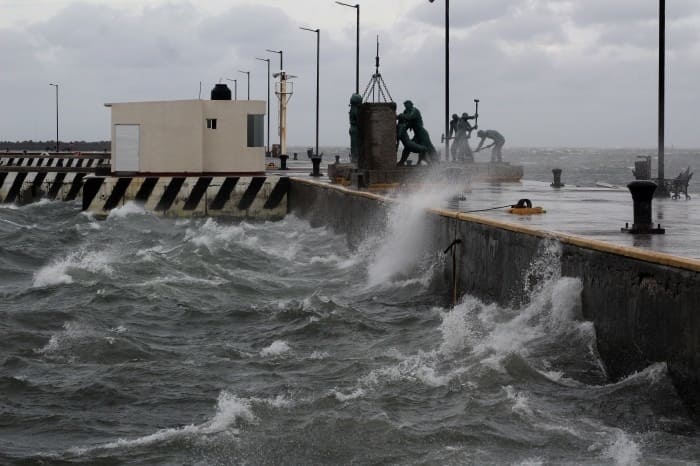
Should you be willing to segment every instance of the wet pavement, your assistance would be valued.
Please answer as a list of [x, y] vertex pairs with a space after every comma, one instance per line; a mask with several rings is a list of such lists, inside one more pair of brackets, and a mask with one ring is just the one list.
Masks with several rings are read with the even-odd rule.
[[[552, 188], [549, 183], [524, 180], [518, 183], [472, 183], [470, 192], [464, 192], [464, 200], [454, 200], [447, 206], [438, 206], [543, 230], [577, 235], [618, 245], [634, 247], [700, 260], [700, 196], [690, 200], [655, 199], [653, 203], [653, 221], [667, 231], [662, 235], [633, 235], [621, 232], [621, 228], [633, 224], [633, 207], [631, 195], [626, 186], [598, 187], [566, 186], [562, 188]], [[267, 174], [310, 179], [311, 162], [300, 156], [298, 161], [289, 159], [287, 172], [276, 169], [268, 170]], [[515, 204], [521, 199], [531, 199], [533, 206], [542, 206], [547, 213], [539, 215], [511, 215], [506, 208], [484, 211], [496, 207]], [[333, 162], [325, 157], [320, 167], [322, 175], [317, 181], [327, 183], [327, 164]], [[267, 159], [274, 162], [279, 167], [279, 159]]]
[[631, 246], [700, 260], [700, 207], [695, 199], [687, 200], [655, 199], [652, 206], [654, 223], [666, 229], [666, 235], [633, 235], [621, 232], [626, 223], [633, 224], [633, 207], [631, 195], [626, 187], [603, 188], [587, 187], [566, 187], [556, 189], [545, 183], [532, 181], [523, 181], [519, 183], [473, 183], [471, 192], [465, 193], [466, 199], [450, 206], [464, 212], [517, 203], [519, 199], [531, 199], [533, 206], [542, 206], [547, 213], [539, 215], [513, 215], [503, 208], [474, 214], [535, 228], [577, 235], [624, 246]]

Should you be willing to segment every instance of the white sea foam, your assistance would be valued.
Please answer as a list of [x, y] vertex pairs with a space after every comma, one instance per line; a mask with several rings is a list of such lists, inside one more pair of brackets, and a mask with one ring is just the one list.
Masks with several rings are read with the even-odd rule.
[[513, 412], [521, 414], [530, 416], [533, 414], [531, 409], [529, 405], [529, 400], [526, 394], [522, 392], [516, 392], [512, 386], [506, 386], [505, 390], [507, 398], [513, 403], [512, 410]]
[[58, 352], [80, 340], [96, 335], [96, 331], [91, 327], [81, 323], [75, 322], [66, 322], [63, 326], [63, 330], [57, 332], [52, 335], [46, 345], [40, 349], [35, 351], [36, 353], [43, 354], [49, 354]]
[[187, 228], [185, 235], [185, 240], [197, 246], [205, 247], [212, 252], [219, 248], [224, 247], [234, 241], [239, 244], [250, 247], [256, 247], [259, 239], [255, 236], [247, 236], [243, 226], [235, 224], [225, 225], [221, 225], [214, 219], [210, 217], [202, 224], [196, 227]]
[[110, 264], [113, 258], [109, 252], [105, 251], [88, 251], [82, 250], [70, 254], [66, 257], [55, 261], [37, 271], [34, 276], [33, 283], [33, 287], [38, 288], [73, 283], [73, 277], [69, 272], [74, 269], [84, 270], [96, 274], [112, 275], [113, 270]]
[[252, 410], [250, 401], [236, 396], [228, 392], [224, 391], [219, 394], [215, 416], [205, 423], [197, 425], [189, 425], [178, 428], [163, 429], [146, 436], [134, 439], [121, 439], [101, 445], [87, 448], [78, 447], [70, 449], [69, 453], [81, 456], [95, 451], [119, 449], [127, 449], [167, 442], [174, 439], [207, 436], [222, 433], [238, 434], [238, 430], [232, 427], [240, 420], [247, 422], [253, 422], [256, 418]]
[[358, 388], [350, 393], [346, 394], [341, 392], [337, 390], [332, 390], [331, 392], [334, 397], [340, 402], [344, 402], [364, 397], [367, 392], [362, 388]]
[[329, 353], [324, 351], [314, 351], [309, 357], [309, 359], [314, 360], [321, 360], [329, 358]]
[[124, 218], [130, 215], [142, 215], [146, 214], [146, 212], [143, 205], [130, 201], [123, 205], [111, 210], [107, 218], [110, 219], [117, 219]]
[[603, 457], [611, 459], [619, 466], [635, 466], [639, 465], [642, 454], [640, 446], [633, 440], [622, 430], [616, 430], [614, 434], [614, 438], [611, 444], [602, 451]]
[[439, 351], [444, 354], [454, 353], [463, 350], [475, 340], [475, 334], [472, 324], [473, 319], [471, 315], [475, 305], [479, 305], [478, 300], [469, 297], [449, 311], [443, 314], [440, 329], [443, 339]]
[[202, 278], [192, 276], [183, 272], [177, 272], [172, 275], [157, 278], [139, 283], [135, 286], [142, 287], [147, 287], [164, 284], [187, 284], [208, 286], [215, 287], [228, 283], [228, 281], [220, 277]]
[[529, 458], [517, 463], [514, 463], [514, 466], [541, 466], [545, 464], [545, 460], [541, 458], [537, 457], [533, 457], [535, 458]]
[[264, 357], [270, 357], [279, 356], [290, 352], [291, 348], [286, 341], [278, 340], [262, 350], [261, 349], [260, 355]]

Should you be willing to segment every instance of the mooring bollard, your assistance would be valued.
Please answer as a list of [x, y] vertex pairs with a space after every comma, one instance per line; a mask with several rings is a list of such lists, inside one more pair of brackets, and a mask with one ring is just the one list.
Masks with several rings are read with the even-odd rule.
[[665, 230], [659, 224], [655, 229], [652, 220], [652, 201], [657, 187], [656, 183], [646, 180], [637, 180], [628, 184], [628, 188], [632, 194], [634, 215], [634, 222], [631, 229], [627, 223], [626, 227], [621, 229], [622, 232], [627, 232], [633, 234], [664, 234]]
[[320, 172], [320, 164], [322, 159], [318, 156], [312, 156], [311, 159], [313, 166], [313, 170], [311, 174], [310, 175], [314, 177], [319, 177], [323, 175]]
[[552, 170], [553, 176], [553, 182], [550, 187], [559, 188], [566, 186], [561, 182], [562, 169], [557, 168]]
[[287, 165], [287, 163], [288, 155], [281, 154], [280, 157], [281, 170], [288, 170]]

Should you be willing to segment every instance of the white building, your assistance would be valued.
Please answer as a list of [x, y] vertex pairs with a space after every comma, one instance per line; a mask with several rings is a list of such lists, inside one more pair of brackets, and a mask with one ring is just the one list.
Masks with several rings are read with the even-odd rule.
[[265, 171], [264, 122], [266, 102], [242, 100], [183, 100], [179, 101], [112, 103], [104, 104], [111, 109], [112, 172], [116, 174], [258, 174]]

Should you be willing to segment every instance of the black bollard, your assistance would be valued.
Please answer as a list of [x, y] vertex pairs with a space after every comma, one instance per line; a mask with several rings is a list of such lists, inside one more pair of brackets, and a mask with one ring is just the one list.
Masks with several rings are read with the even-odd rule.
[[298, 153], [294, 152], [296, 153], [293, 153], [293, 160], [296, 160], [294, 161], [298, 160]]
[[335, 163], [338, 164], [340, 163], [340, 155], [335, 155]]
[[646, 180], [637, 180], [628, 184], [628, 188], [633, 196], [634, 222], [631, 229], [627, 226], [621, 229], [622, 232], [627, 232], [633, 234], [664, 234], [665, 230], [658, 225], [655, 229], [652, 220], [652, 201], [657, 187], [656, 183]]
[[287, 163], [288, 155], [281, 154], [280, 157], [281, 170], [288, 170], [287, 165]]
[[320, 173], [320, 169], [321, 157], [316, 156], [312, 156], [311, 159], [313, 166], [313, 170], [311, 174], [310, 175], [314, 177], [319, 177], [323, 175]]
[[552, 170], [553, 176], [553, 182], [550, 187], [556, 188], [560, 188], [565, 186], [561, 181], [562, 169], [557, 168]]

